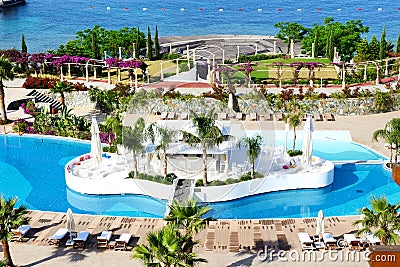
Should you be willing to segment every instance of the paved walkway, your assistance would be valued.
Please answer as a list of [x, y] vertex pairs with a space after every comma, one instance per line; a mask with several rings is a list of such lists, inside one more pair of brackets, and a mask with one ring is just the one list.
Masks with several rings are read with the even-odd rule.
[[[90, 235], [84, 250], [79, 250], [61, 245], [60, 247], [48, 244], [48, 238], [66, 224], [66, 215], [61, 213], [30, 211], [29, 216], [31, 220], [32, 229], [21, 242], [11, 242], [11, 253], [15, 263], [22, 266], [143, 266], [139, 261], [130, 259], [132, 247], [138, 244], [146, 244], [145, 236], [148, 231], [156, 230], [162, 228], [164, 224], [163, 219], [156, 219], [81, 215], [75, 214], [76, 231], [89, 231]], [[270, 249], [286, 251], [287, 255], [281, 259], [274, 258], [270, 265], [289, 266], [313, 266], [306, 262], [293, 262], [288, 255], [299, 255], [302, 250], [296, 233], [306, 232], [310, 235], [314, 235], [316, 230], [316, 218], [302, 218], [298, 219], [235, 220], [225, 220], [213, 221], [196, 237], [202, 241], [194, 250], [201, 256], [209, 260], [209, 264], [199, 266], [263, 266], [267, 263], [263, 260], [264, 254], [257, 255], [257, 251], [265, 249], [265, 245]], [[96, 238], [105, 229], [113, 232], [112, 240], [116, 238], [123, 233], [132, 233], [128, 251], [116, 251], [112, 249], [96, 249]], [[351, 216], [347, 217], [330, 217], [325, 219], [325, 231], [334, 233], [335, 238], [341, 238], [344, 233], [354, 232], [355, 228], [350, 224], [358, 217]], [[342, 266], [367, 266], [365, 260], [358, 262], [345, 262]], [[329, 259], [327, 254], [323, 262], [317, 265], [330, 266], [339, 264]], [[349, 248], [345, 248], [336, 253], [347, 253]], [[322, 251], [318, 251], [315, 256], [322, 257]], [[68, 237], [64, 237], [63, 243], [64, 245]], [[289, 262], [283, 260], [288, 258]]]

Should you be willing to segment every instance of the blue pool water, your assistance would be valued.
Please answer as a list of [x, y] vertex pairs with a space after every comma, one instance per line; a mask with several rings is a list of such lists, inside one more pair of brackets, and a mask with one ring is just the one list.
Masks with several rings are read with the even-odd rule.
[[[154, 217], [163, 217], [166, 205], [165, 201], [143, 196], [126, 195], [120, 196], [91, 196], [79, 194], [66, 188], [64, 176], [64, 165], [71, 159], [79, 155], [89, 152], [91, 144], [74, 140], [28, 136], [0, 135], [0, 193], [6, 196], [18, 196], [21, 202], [31, 209], [64, 212], [70, 207], [75, 213]], [[371, 196], [385, 194], [391, 202], [398, 202], [400, 198], [400, 189], [391, 179], [390, 174], [379, 165], [370, 164], [336, 163], [335, 168], [335, 177], [334, 182], [330, 187], [313, 190], [298, 190], [270, 193], [222, 203], [211, 204], [212, 210], [210, 215], [216, 218], [271, 218], [316, 216], [319, 209], [323, 209], [327, 216], [357, 214], [357, 209], [367, 205]], [[361, 145], [344, 140], [335, 140], [322, 136], [316, 136], [313, 142], [314, 148], [313, 154], [329, 160], [354, 161], [374, 160], [383, 159], [383, 157]], [[301, 148], [301, 137], [298, 144]]]

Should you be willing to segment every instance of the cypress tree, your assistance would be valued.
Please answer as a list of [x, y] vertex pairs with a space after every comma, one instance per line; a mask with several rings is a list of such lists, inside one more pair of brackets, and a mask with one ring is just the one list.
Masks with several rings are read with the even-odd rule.
[[333, 27], [329, 30], [327, 42], [326, 49], [326, 56], [329, 60], [333, 61], [334, 57], [334, 52], [333, 35]]
[[135, 58], [139, 58], [140, 52], [140, 30], [138, 26], [137, 32], [135, 46]]
[[381, 37], [379, 45], [379, 59], [381, 59], [381, 60], [385, 58], [386, 58], [386, 27], [384, 27]]
[[314, 44], [314, 56], [317, 57], [318, 57], [319, 51], [319, 31], [317, 27], [315, 31]]
[[100, 56], [100, 51], [97, 40], [97, 35], [95, 31], [92, 32], [91, 49], [91, 55], [93, 59], [100, 59], [101, 55]]
[[369, 44], [369, 56], [370, 56], [369, 60], [375, 60], [379, 58], [379, 43], [375, 35], [373, 35]]
[[152, 42], [150, 28], [148, 25], [147, 41], [147, 45], [146, 54], [147, 57], [151, 62], [152, 58]]
[[23, 52], [27, 53], [27, 46], [25, 41], [25, 37], [23, 33], [22, 35], [21, 46], [21, 52]]
[[396, 53], [400, 53], [400, 34], [397, 39], [396, 48]]
[[155, 59], [160, 59], [160, 51], [159, 47], [158, 32], [158, 28], [156, 24], [156, 27], [154, 41], [154, 49]]

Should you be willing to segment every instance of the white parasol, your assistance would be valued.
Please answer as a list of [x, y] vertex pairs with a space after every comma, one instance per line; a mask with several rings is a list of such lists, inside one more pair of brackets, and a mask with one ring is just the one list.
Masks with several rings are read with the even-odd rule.
[[66, 227], [70, 233], [70, 237], [69, 242], [72, 242], [72, 231], [75, 231], [75, 224], [73, 214], [71, 209], [69, 208], [68, 208], [66, 216]]
[[91, 134], [92, 134], [91, 139], [91, 151], [90, 153], [92, 158], [94, 158], [98, 166], [99, 166], [102, 160], [102, 147], [100, 137], [100, 133], [96, 117], [94, 116], [92, 117]]
[[317, 221], [316, 234], [317, 235], [321, 237], [324, 232], [324, 214], [322, 210], [321, 209], [318, 213]]
[[305, 123], [304, 130], [304, 134], [302, 150], [302, 160], [304, 165], [306, 166], [310, 166], [311, 164], [313, 147], [312, 146], [312, 133], [314, 129], [313, 128], [312, 119], [311, 115], [308, 115]]

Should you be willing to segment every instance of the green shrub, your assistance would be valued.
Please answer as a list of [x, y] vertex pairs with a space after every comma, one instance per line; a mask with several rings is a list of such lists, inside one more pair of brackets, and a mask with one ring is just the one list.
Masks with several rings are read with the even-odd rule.
[[164, 54], [162, 55], [162, 59], [167, 60], [173, 60], [181, 57], [181, 55], [177, 53], [167, 53], [169, 54]]
[[251, 176], [250, 172], [248, 172], [244, 174], [239, 177], [239, 181], [241, 182], [251, 180]]
[[233, 178], [229, 178], [225, 180], [225, 183], [226, 185], [231, 184], [238, 183], [239, 182], [238, 179]]
[[225, 185], [225, 182], [220, 180], [213, 180], [215, 181], [211, 181], [209, 185], [212, 186], [218, 186]]
[[288, 150], [287, 152], [290, 157], [299, 156], [297, 155], [302, 155], [302, 151], [300, 150]]
[[[160, 175], [154, 175], [154, 176], [144, 173], [138, 173], [136, 179], [146, 180], [155, 182], [163, 184], [170, 185], [173, 183], [171, 182], [170, 182], [162, 176]], [[132, 171], [128, 173], [128, 178], [133, 178], [134, 176], [134, 172]]]
[[264, 174], [257, 172], [256, 171], [254, 175], [256, 179], [257, 178], [263, 178], [264, 176]]
[[203, 181], [202, 179], [198, 179], [195, 184], [196, 187], [199, 187], [204, 186]]
[[172, 184], [174, 179], [178, 178], [177, 177], [177, 175], [173, 173], [169, 173], [165, 176], [165, 180], [171, 183]]

